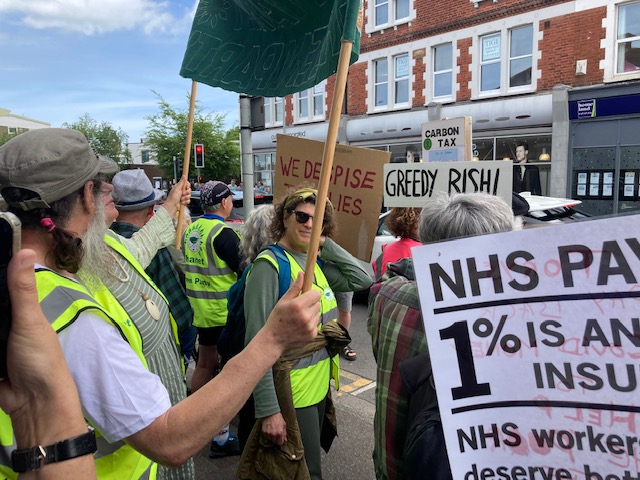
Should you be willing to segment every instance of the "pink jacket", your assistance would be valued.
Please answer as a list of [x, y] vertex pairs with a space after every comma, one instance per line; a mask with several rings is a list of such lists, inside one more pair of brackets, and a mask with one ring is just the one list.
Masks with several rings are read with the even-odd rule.
[[381, 254], [372, 264], [373, 269], [376, 282], [380, 281], [387, 269], [387, 265], [390, 263], [394, 263], [403, 258], [411, 257], [411, 247], [423, 245], [420, 242], [412, 239], [403, 237], [396, 242], [383, 245]]

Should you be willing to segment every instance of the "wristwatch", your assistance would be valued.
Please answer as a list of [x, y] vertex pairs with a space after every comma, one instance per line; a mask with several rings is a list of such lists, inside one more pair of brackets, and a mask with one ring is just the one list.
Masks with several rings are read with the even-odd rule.
[[97, 448], [95, 433], [94, 428], [88, 427], [88, 432], [84, 434], [64, 440], [60, 441], [48, 446], [43, 446], [39, 445], [31, 448], [26, 449], [14, 450], [11, 455], [12, 469], [18, 473], [23, 473], [32, 470], [36, 470], [47, 464], [63, 461], [71, 459], [96, 452]]

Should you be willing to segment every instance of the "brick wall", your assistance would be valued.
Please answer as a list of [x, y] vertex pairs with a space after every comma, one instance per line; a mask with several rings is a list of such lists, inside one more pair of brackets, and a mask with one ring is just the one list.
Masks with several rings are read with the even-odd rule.
[[[361, 40], [361, 51], [366, 52], [406, 42], [466, 28], [555, 5], [568, 2], [572, 0], [500, 0], [495, 3], [491, 0], [481, 0], [477, 9], [470, 0], [448, 0], [444, 1], [422, 0], [413, 0], [416, 17], [411, 25], [405, 24], [399, 25], [395, 28], [372, 32], [370, 36], [364, 31]], [[369, 14], [368, 6], [372, 0], [365, 0], [365, 17]]]
[[459, 51], [460, 53], [457, 59], [457, 65], [460, 69], [460, 72], [457, 76], [456, 81], [459, 85], [459, 90], [456, 94], [455, 98], [459, 101], [469, 100], [471, 97], [471, 91], [469, 87], [469, 83], [472, 79], [472, 75], [470, 67], [472, 59], [472, 56], [470, 52], [470, 48], [472, 44], [472, 38], [466, 38], [458, 41], [455, 46]]
[[361, 115], [366, 113], [367, 111], [368, 80], [365, 73], [367, 66], [363, 63], [362, 63], [351, 66], [349, 73], [347, 85], [347, 90], [346, 94], [347, 98], [347, 111], [349, 115]]
[[[561, 83], [573, 86], [582, 86], [603, 83], [603, 72], [600, 68], [600, 62], [604, 57], [604, 51], [601, 47], [601, 41], [605, 36], [605, 30], [602, 26], [602, 20], [606, 14], [606, 7], [600, 7], [555, 18], [541, 22], [539, 27], [543, 32], [543, 38], [539, 44], [541, 55], [538, 66], [542, 73], [538, 86], [538, 90], [549, 90], [555, 85]], [[577, 61], [587, 59], [587, 74], [580, 76], [575, 75]]]

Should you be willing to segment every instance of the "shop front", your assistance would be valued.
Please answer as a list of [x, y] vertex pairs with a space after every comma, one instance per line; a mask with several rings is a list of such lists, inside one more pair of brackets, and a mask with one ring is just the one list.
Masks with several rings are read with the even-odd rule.
[[349, 144], [382, 150], [391, 152], [391, 162], [421, 161], [421, 125], [431, 120], [467, 116], [471, 116], [473, 145], [470, 153], [473, 161], [516, 160], [516, 148], [519, 142], [525, 142], [528, 148], [527, 164], [534, 165], [539, 169], [542, 195], [550, 195], [550, 182], [553, 164], [551, 156], [552, 136], [552, 117], [551, 94], [479, 102], [457, 105], [432, 105], [422, 111], [402, 112], [347, 120], [346, 131], [346, 139]]
[[640, 211], [640, 84], [630, 84], [571, 90], [568, 95], [570, 127], [569, 136], [569, 189], [571, 197], [582, 201], [581, 208], [593, 215], [605, 215]]
[[[552, 115], [551, 94], [541, 94], [472, 102], [463, 104], [442, 105], [434, 104], [420, 110], [403, 111], [359, 117], [343, 117], [338, 136], [339, 143], [381, 150], [391, 152], [391, 162], [420, 162], [422, 150], [421, 140], [422, 124], [432, 120], [465, 116], [471, 116], [473, 144], [471, 156], [474, 161], [515, 160], [517, 143], [526, 142], [528, 149], [527, 164], [536, 166], [540, 173], [541, 195], [551, 195], [551, 180], [553, 176], [554, 162], [552, 156]], [[276, 141], [278, 133], [322, 141], [326, 139], [328, 122], [283, 127], [251, 133], [254, 157], [254, 183], [261, 182], [266, 191], [272, 191], [276, 160]]]

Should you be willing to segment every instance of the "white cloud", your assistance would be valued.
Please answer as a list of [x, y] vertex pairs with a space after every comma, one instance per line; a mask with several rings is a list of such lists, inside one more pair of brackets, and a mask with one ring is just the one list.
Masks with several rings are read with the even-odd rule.
[[193, 5], [181, 12], [179, 18], [170, 11], [170, 1], [141, 0], [0, 0], [0, 16], [10, 16], [26, 26], [37, 29], [54, 29], [92, 35], [125, 30], [140, 30], [147, 34], [175, 34], [189, 28], [195, 11]]

